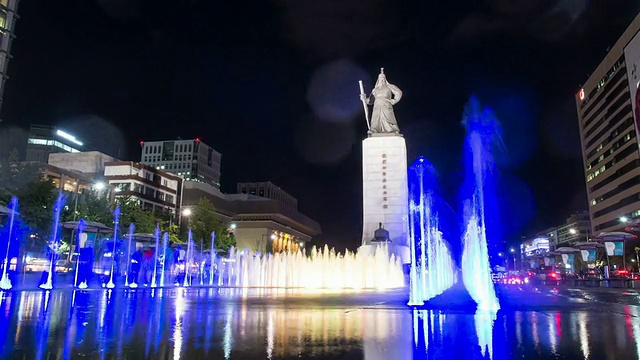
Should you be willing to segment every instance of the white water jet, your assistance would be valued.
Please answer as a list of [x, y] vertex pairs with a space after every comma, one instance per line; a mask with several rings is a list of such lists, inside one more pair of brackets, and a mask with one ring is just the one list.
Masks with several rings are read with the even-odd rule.
[[413, 306], [418, 306], [442, 293], [456, 282], [456, 269], [450, 251], [439, 227], [438, 212], [434, 209], [435, 203], [435, 185], [429, 185], [435, 183], [435, 175], [432, 169], [432, 165], [425, 159], [421, 157], [410, 167], [410, 199], [409, 208], [411, 264], [410, 275], [410, 297], [408, 305]]
[[257, 255], [247, 251], [240, 251], [230, 250], [229, 257], [223, 260], [220, 266], [220, 277], [226, 276], [227, 284], [232, 286], [243, 287], [288, 288], [321, 289], [371, 289], [384, 290], [404, 287], [404, 276], [400, 259], [390, 254], [386, 245], [380, 245], [372, 255], [348, 252], [344, 254], [339, 254], [325, 246], [322, 250], [312, 247], [309, 256], [304, 252]]

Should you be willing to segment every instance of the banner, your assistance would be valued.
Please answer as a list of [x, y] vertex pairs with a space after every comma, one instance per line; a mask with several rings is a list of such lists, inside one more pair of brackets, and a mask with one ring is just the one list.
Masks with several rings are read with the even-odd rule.
[[609, 256], [622, 256], [624, 253], [624, 242], [606, 242], [605, 245], [608, 257]]
[[[640, 118], [640, 92], [637, 91], [640, 83], [640, 37], [638, 32], [627, 45], [624, 49], [625, 60], [632, 108], [632, 112], [634, 116], [636, 127], [636, 134], [640, 133], [640, 128], [639, 124]], [[636, 137], [640, 140], [640, 136]]]
[[574, 266], [574, 254], [562, 254], [562, 260], [566, 269], [572, 270]]
[[581, 250], [581, 252], [582, 260], [585, 262], [595, 262], [596, 258], [596, 250]]

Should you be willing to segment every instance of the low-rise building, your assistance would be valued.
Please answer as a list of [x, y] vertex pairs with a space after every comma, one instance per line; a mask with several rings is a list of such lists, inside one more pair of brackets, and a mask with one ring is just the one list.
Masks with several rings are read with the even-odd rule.
[[170, 173], [158, 170], [153, 167], [139, 163], [123, 161], [111, 162], [105, 164], [104, 178], [107, 183], [114, 188], [114, 195], [116, 199], [126, 197], [133, 201], [137, 202], [143, 209], [158, 212], [168, 211], [175, 214], [179, 211], [182, 192], [183, 179]]
[[196, 205], [201, 198], [207, 198], [214, 206], [220, 220], [228, 223], [235, 236], [238, 248], [254, 251], [278, 253], [276, 252], [298, 251], [315, 236], [321, 233], [320, 225], [316, 222], [298, 211], [296, 206], [290, 206], [298, 203], [295, 198], [287, 204], [277, 200], [250, 194], [224, 194], [212, 186], [206, 184], [186, 181], [184, 187], [183, 207], [186, 208]]

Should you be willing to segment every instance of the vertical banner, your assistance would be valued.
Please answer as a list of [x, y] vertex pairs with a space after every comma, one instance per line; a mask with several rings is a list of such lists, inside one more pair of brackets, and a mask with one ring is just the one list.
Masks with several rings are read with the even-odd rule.
[[[624, 49], [624, 53], [631, 101], [632, 106], [632, 110], [634, 117], [636, 129], [636, 134], [640, 134], [640, 127], [639, 123], [640, 119], [640, 92], [637, 91], [640, 84], [640, 33], [637, 33]], [[640, 136], [636, 136], [636, 138], [640, 141]]]

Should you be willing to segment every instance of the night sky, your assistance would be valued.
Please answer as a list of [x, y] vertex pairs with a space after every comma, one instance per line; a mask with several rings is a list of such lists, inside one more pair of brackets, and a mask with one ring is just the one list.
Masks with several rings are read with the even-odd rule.
[[495, 110], [503, 126], [506, 156], [500, 156], [501, 178], [509, 215], [507, 242], [560, 223], [572, 212], [586, 207], [574, 94], [640, 9], [637, 0], [577, 0], [391, 1], [364, 0], [308, 1], [301, 0], [247, 1], [45, 0], [21, 0], [2, 114], [2, 141], [17, 140], [16, 128], [27, 129], [30, 123], [68, 126], [82, 139], [120, 151], [122, 159], [139, 160], [139, 141], [198, 137], [223, 154], [222, 190], [233, 193], [237, 181], [272, 181], [299, 199], [300, 211], [321, 223], [324, 234], [316, 240], [339, 248], [359, 246], [361, 227], [361, 141], [367, 135], [356, 80], [365, 79], [368, 91], [382, 66], [390, 82], [403, 89], [404, 97], [395, 107], [401, 131], [407, 140], [410, 161], [423, 154], [437, 167], [444, 196], [456, 208], [462, 175], [462, 142], [465, 130], [460, 124], [463, 105], [472, 93]]

